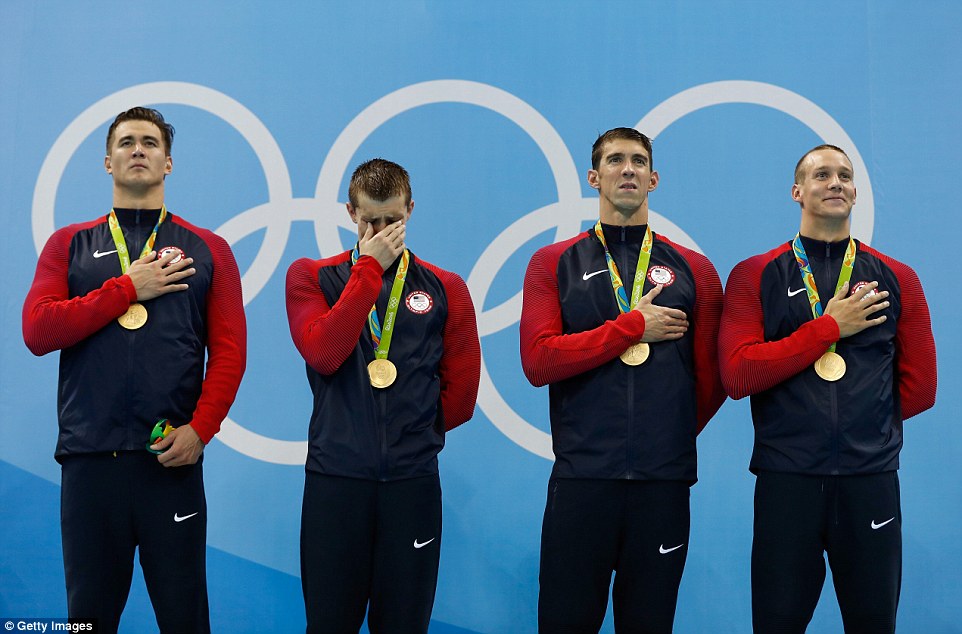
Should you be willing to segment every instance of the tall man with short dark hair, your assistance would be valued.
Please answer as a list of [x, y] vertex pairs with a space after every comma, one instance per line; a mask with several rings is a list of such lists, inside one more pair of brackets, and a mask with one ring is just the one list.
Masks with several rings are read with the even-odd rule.
[[[164, 204], [165, 178], [174, 168], [170, 153], [174, 130], [156, 110], [138, 107], [118, 115], [108, 130], [105, 168], [113, 181], [113, 207], [108, 215], [58, 230], [47, 240], [23, 309], [23, 337], [29, 349], [38, 355], [61, 350], [58, 395], [59, 436], [55, 456], [62, 466], [61, 521], [69, 617], [98, 620], [101, 632], [116, 632], [129, 590], [136, 548], [161, 632], [209, 632], [206, 578], [206, 507], [202, 471], [202, 449], [218, 431], [235, 397], [246, 363], [246, 327], [238, 268], [225, 240], [168, 212]], [[174, 429], [148, 447], [155, 424]]]
[[816, 607], [825, 577], [824, 553], [827, 553], [846, 632], [894, 633], [901, 578], [901, 516], [898, 476], [903, 421], [933, 406], [936, 392], [936, 356], [928, 309], [919, 279], [911, 268], [850, 237], [850, 216], [856, 200], [855, 173], [846, 153], [834, 145], [821, 145], [807, 152], [797, 163], [791, 195], [801, 208], [801, 228], [794, 239], [736, 265], [728, 280], [720, 337], [720, 364], [726, 390], [735, 399], [751, 395], [755, 440], [750, 469], [756, 476], [752, 580], [753, 623], [756, 633], [804, 633]]
[[358, 227], [358, 241], [354, 249], [320, 260], [299, 259], [290, 266], [287, 278], [287, 310], [292, 337], [305, 362], [315, 404], [311, 415], [301, 531], [301, 568], [308, 632], [358, 632], [367, 610], [371, 632], [427, 632], [436, 589], [441, 541], [441, 495], [437, 456], [444, 444], [446, 433], [473, 416], [480, 376], [480, 348], [474, 309], [466, 284], [459, 276], [415, 257], [405, 246], [406, 226], [414, 207], [408, 173], [398, 164], [375, 158], [359, 166], [351, 178], [347, 211]]
[[689, 488], [696, 480], [696, 437], [725, 399], [718, 374], [716, 340], [723, 293], [717, 273], [706, 257], [650, 231], [647, 195], [657, 187], [660, 178], [653, 168], [651, 141], [635, 129], [617, 128], [602, 134], [593, 145], [588, 184], [599, 191], [599, 220], [593, 229], [539, 250], [531, 259], [526, 273], [521, 324], [521, 360], [527, 379], [536, 386], [549, 385], [550, 417], [555, 463], [549, 483], [541, 543], [539, 626], [541, 633], [598, 632], [605, 614], [612, 572], [616, 571], [613, 592], [615, 629], [621, 632], [670, 632], [689, 543]]

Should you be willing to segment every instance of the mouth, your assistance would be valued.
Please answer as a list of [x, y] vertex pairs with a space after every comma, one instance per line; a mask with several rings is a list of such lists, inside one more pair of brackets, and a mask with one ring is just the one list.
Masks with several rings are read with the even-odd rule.
[[631, 191], [639, 189], [637, 185], [633, 183], [624, 183], [618, 187], [621, 190], [627, 190]]

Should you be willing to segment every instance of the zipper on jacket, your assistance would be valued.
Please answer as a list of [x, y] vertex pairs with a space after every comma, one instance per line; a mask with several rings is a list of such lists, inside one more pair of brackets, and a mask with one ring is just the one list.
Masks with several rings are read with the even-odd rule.
[[[629, 366], [623, 366], [627, 377], [627, 391], [626, 446], [626, 479], [633, 480], [631, 455], [634, 411], [634, 383], [633, 368]], [[620, 226], [621, 246], [620, 250], [623, 260], [619, 265], [623, 281], [628, 280], [625, 276], [630, 269], [629, 262], [627, 240], [627, 230], [625, 226]], [[625, 285], [625, 289], [630, 298], [630, 287]], [[632, 277], [632, 285], [634, 281]]]
[[[376, 424], [379, 437], [380, 451], [378, 480], [382, 481], [387, 481], [389, 472], [388, 454], [387, 426], [390, 419], [387, 404], [387, 389], [372, 388], [377, 406], [377, 413]], [[393, 285], [394, 275], [390, 275], [387, 282], [382, 276], [381, 287], [381, 293], [385, 292], [385, 287], [390, 293], [390, 285]], [[369, 332], [366, 324], [363, 331], [366, 335]]]
[[[832, 473], [837, 476], [840, 472], [839, 455], [840, 435], [838, 409], [838, 396], [837, 383], [833, 382], [829, 385], [830, 391], [830, 416], [832, 428]], [[825, 242], [825, 261], [824, 265], [830, 273], [833, 269], [833, 265], [831, 255], [831, 242]], [[834, 295], [834, 286], [832, 289]], [[831, 276], [827, 279], [831, 280]]]
[[[131, 330], [126, 332], [127, 338], [126, 357], [127, 365], [125, 398], [126, 402], [124, 410], [130, 414], [130, 418], [133, 418], [134, 407], [131, 402], [133, 396], [133, 387], [132, 378], [138, 370], [134, 367], [136, 354], [136, 346], [139, 330]], [[135, 221], [132, 233], [134, 249], [127, 249], [130, 254], [138, 254], [135, 259], [139, 259], [139, 252], [134, 250], [140, 242], [140, 230], [141, 210], [137, 209], [135, 213]], [[130, 423], [126, 423], [127, 433], [127, 443], [134, 446], [138, 445], [138, 439], [133, 437], [137, 430]]]
[[630, 480], [633, 479], [631, 454], [634, 410], [634, 379], [631, 366], [624, 366], [628, 376], [627, 397], [628, 397], [627, 420], [626, 449], [626, 479]]

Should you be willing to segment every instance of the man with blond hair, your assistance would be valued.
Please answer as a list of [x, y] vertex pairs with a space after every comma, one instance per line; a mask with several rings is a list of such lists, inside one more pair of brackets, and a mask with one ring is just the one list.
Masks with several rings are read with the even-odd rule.
[[366, 612], [371, 632], [427, 632], [436, 589], [441, 541], [441, 495], [437, 456], [443, 447], [446, 433], [473, 416], [480, 376], [480, 349], [474, 307], [462, 278], [414, 256], [406, 247], [406, 227], [414, 207], [408, 173], [399, 164], [377, 158], [361, 164], [352, 175], [347, 211], [359, 231], [355, 248], [321, 260], [299, 259], [290, 266], [287, 278], [287, 309], [292, 339], [305, 361], [315, 404], [310, 423], [301, 531], [301, 570], [308, 632], [358, 632]]
[[736, 265], [728, 280], [720, 336], [720, 366], [725, 387], [732, 398], [751, 397], [755, 439], [750, 469], [756, 476], [752, 570], [753, 623], [756, 633], [802, 633], [813, 616], [825, 577], [824, 556], [827, 552], [846, 633], [894, 633], [901, 578], [901, 513], [898, 475], [903, 421], [933, 406], [936, 392], [936, 356], [928, 309], [919, 279], [911, 268], [850, 236], [850, 218], [857, 195], [853, 165], [841, 147], [821, 144], [804, 154], [797, 164], [791, 194], [802, 210], [800, 228], [794, 239]]

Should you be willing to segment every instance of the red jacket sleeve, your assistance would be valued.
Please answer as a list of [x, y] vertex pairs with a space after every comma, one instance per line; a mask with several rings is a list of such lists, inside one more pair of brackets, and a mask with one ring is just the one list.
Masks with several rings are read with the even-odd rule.
[[208, 443], [218, 431], [236, 397], [246, 366], [247, 342], [247, 331], [240, 274], [234, 257], [225, 240], [213, 233], [192, 228], [202, 234], [213, 256], [213, 275], [207, 298], [206, 326], [207, 330], [207, 364], [200, 396], [190, 424], [204, 443]]
[[[322, 263], [329, 264], [337, 260], [321, 260], [299, 259], [289, 267], [286, 283], [286, 304], [291, 335], [296, 348], [311, 367], [322, 375], [330, 375], [337, 371], [356, 346], [371, 309], [376, 302], [381, 289], [383, 270], [377, 260], [370, 256], [361, 256], [351, 270], [350, 278], [334, 307], [330, 306], [319, 285], [318, 272]], [[349, 257], [349, 252], [337, 257]]]
[[433, 271], [444, 284], [448, 305], [448, 315], [443, 331], [443, 351], [438, 372], [440, 377], [441, 391], [440, 397], [446, 432], [466, 422], [473, 416], [477, 398], [480, 376], [481, 352], [474, 306], [466, 284], [460, 276], [443, 270], [422, 261], [424, 266]]
[[762, 271], [772, 256], [771, 252], [742, 262], [733, 269], [726, 286], [719, 336], [719, 359], [722, 381], [729, 396], [738, 399], [770, 389], [812, 365], [839, 337], [839, 329], [836, 321], [830, 316], [826, 315], [805, 323], [789, 336], [777, 341], [768, 342], [764, 340], [763, 312], [760, 295], [760, 283]]
[[919, 278], [912, 268], [867, 247], [862, 247], [876, 255], [892, 268], [899, 282], [901, 293], [901, 309], [896, 328], [896, 373], [898, 380], [902, 419], [907, 419], [932, 407], [935, 402], [937, 386], [937, 372], [936, 351], [928, 307]]
[[68, 269], [70, 242], [77, 230], [102, 222], [95, 221], [90, 223], [65, 227], [55, 232], [48, 240], [38, 260], [35, 277], [24, 303], [22, 314], [22, 328], [25, 344], [32, 353], [38, 356], [73, 346], [96, 332], [126, 312], [131, 303], [136, 301], [136, 291], [129, 277], [125, 275], [106, 280], [101, 287], [81, 297], [69, 298]]
[[723, 303], [723, 293], [720, 279], [713, 265], [704, 255], [671, 242], [659, 236], [679, 251], [688, 262], [693, 274], [696, 292], [696, 303], [694, 309], [692, 329], [694, 361], [694, 371], [696, 387], [698, 433], [700, 433], [724, 402], [726, 395], [722, 385], [719, 371], [717, 349], [718, 335]]
[[561, 310], [556, 273], [557, 260], [567, 246], [584, 236], [579, 236], [570, 240], [545, 247], [536, 252], [529, 263], [524, 281], [522, 312], [520, 326], [520, 352], [523, 371], [530, 383], [537, 387], [563, 380], [600, 366], [612, 360], [643, 337], [645, 325], [643, 315], [637, 311], [629, 311], [591, 330], [563, 335]]

